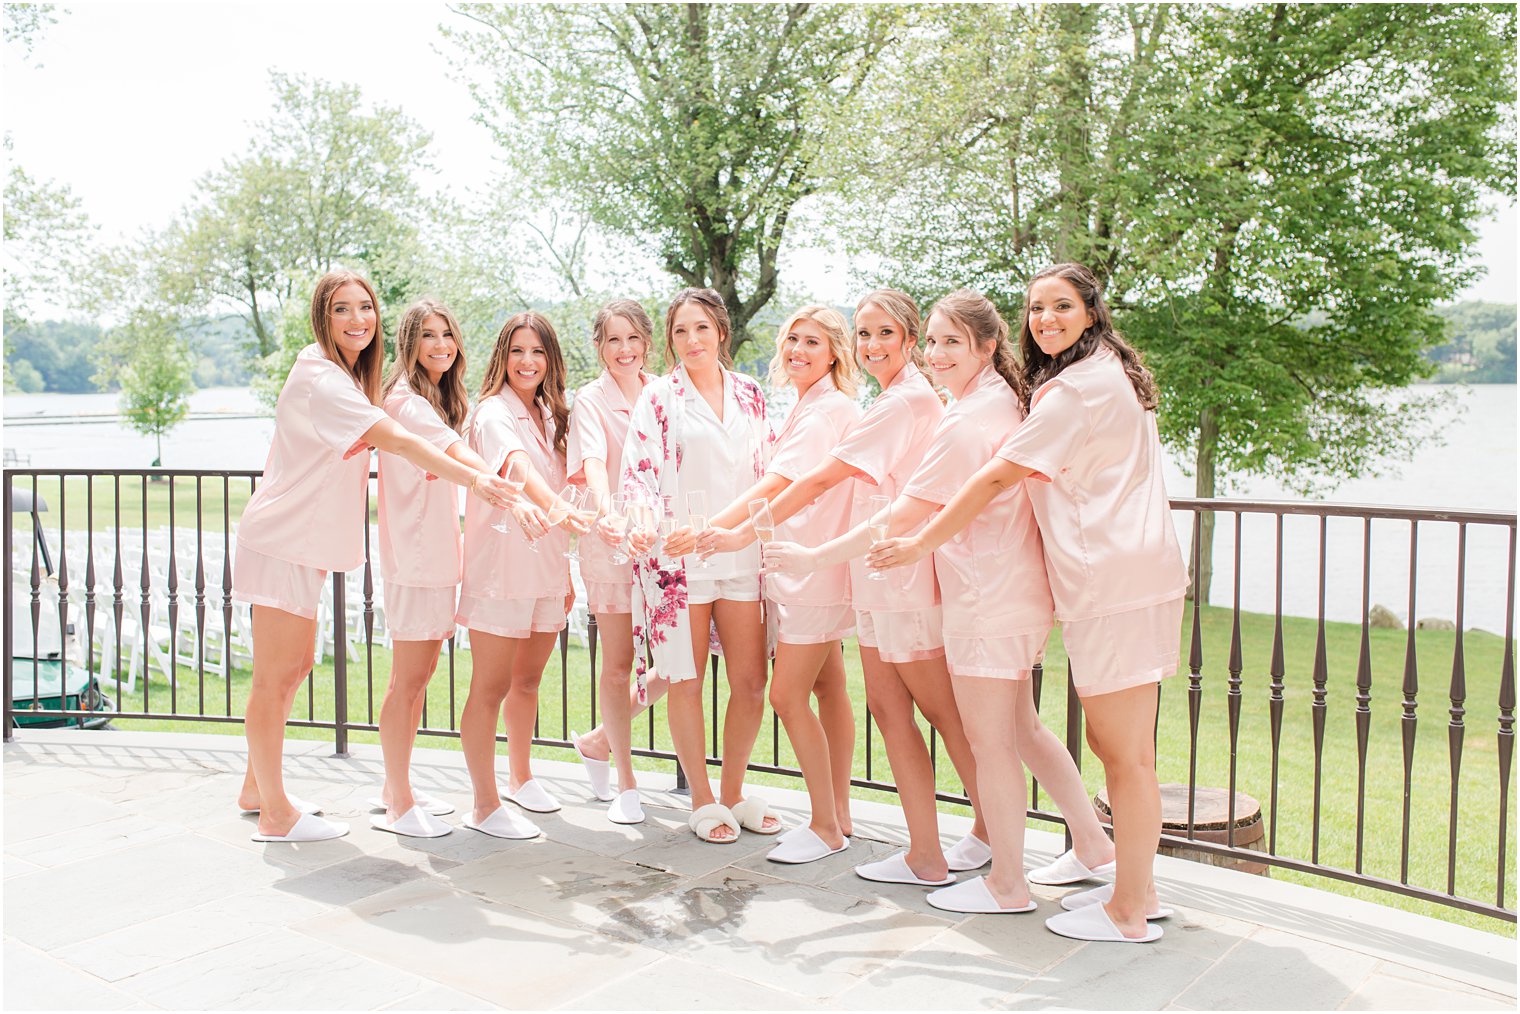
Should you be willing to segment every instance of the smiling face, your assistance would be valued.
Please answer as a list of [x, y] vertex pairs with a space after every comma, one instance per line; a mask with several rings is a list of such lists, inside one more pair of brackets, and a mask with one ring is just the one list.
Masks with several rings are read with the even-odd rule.
[[418, 361], [436, 386], [458, 358], [457, 337], [444, 317], [433, 313], [424, 319], [419, 332], [417, 351]]
[[374, 339], [378, 324], [377, 308], [364, 286], [351, 281], [335, 290], [328, 306], [327, 323], [329, 333], [346, 363], [351, 366]]
[[1094, 322], [1095, 316], [1084, 304], [1075, 286], [1064, 278], [1049, 276], [1038, 279], [1031, 285], [1026, 306], [1026, 325], [1036, 344], [1045, 355], [1054, 357], [1070, 348]]
[[625, 316], [614, 316], [606, 321], [598, 350], [604, 367], [617, 378], [636, 377], [644, 366], [648, 343], [645, 338]]
[[703, 372], [721, 366], [720, 353], [722, 342], [721, 332], [716, 323], [703, 307], [693, 302], [687, 302], [677, 307], [671, 320], [670, 339], [673, 348], [688, 372]]
[[968, 328], [947, 313], [936, 311], [930, 317], [926, 327], [925, 357], [931, 382], [947, 389], [953, 398], [959, 398], [970, 383], [991, 359], [991, 348], [983, 350]]
[[883, 388], [902, 370], [907, 358], [907, 344], [910, 338], [896, 319], [874, 304], [866, 304], [857, 310], [855, 319], [856, 354], [861, 365]]
[[779, 350], [784, 371], [799, 393], [804, 392], [830, 371], [835, 361], [828, 333], [820, 323], [813, 319], [801, 318], [794, 322], [781, 341]]
[[507, 356], [506, 379], [511, 389], [526, 401], [531, 401], [547, 373], [548, 359], [542, 340], [532, 327], [517, 327], [509, 337]]

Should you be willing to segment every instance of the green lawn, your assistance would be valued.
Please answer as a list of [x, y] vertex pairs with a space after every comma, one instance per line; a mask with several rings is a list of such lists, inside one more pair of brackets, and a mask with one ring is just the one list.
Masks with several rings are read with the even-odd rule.
[[[1503, 639], [1471, 631], [1463, 637], [1466, 674], [1466, 733], [1459, 783], [1456, 894], [1492, 900], [1496, 884], [1498, 812], [1497, 706]], [[1450, 785], [1448, 753], [1449, 690], [1454, 634], [1421, 631], [1416, 642], [1418, 727], [1412, 763], [1409, 883], [1445, 889]], [[1375, 630], [1371, 632], [1371, 721], [1368, 748], [1363, 871], [1399, 880], [1403, 787], [1401, 724], [1406, 632]], [[1360, 626], [1327, 623], [1327, 719], [1325, 724], [1319, 862], [1349, 868], [1354, 866], [1357, 760], [1354, 715]], [[1316, 623], [1310, 619], [1284, 619], [1285, 670], [1275, 850], [1284, 856], [1311, 857], [1314, 764], [1311, 695]], [[1271, 616], [1242, 614], [1242, 688], [1237, 763], [1237, 787], [1261, 801], [1265, 818], [1271, 818], [1271, 732], [1268, 707], [1273, 625]], [[1231, 611], [1206, 607], [1203, 618], [1203, 698], [1197, 763], [1199, 784], [1227, 786], [1230, 760], [1227, 701]], [[565, 667], [568, 696], [561, 692], [559, 656], [552, 658], [541, 695], [539, 736], [556, 739], [591, 726], [592, 683], [587, 650], [572, 641]], [[1163, 686], [1158, 762], [1162, 781], [1187, 782], [1189, 747], [1186, 671]], [[1270, 875], [1510, 935], [1514, 925], [1325, 878], [1275, 870]], [[348, 715], [351, 722], [374, 723], [388, 674], [389, 653], [379, 648], [349, 665]], [[469, 684], [469, 653], [455, 653], [454, 695], [450, 700], [447, 655], [430, 689], [427, 718], [430, 728], [453, 728]], [[1064, 655], [1057, 635], [1048, 654], [1042, 712], [1051, 728], [1065, 733]], [[293, 718], [329, 719], [332, 713], [332, 661], [329, 657], [297, 699]], [[754, 757], [757, 763], [793, 764], [785, 734], [773, 738], [769, 713]], [[160, 721], [119, 721], [122, 727], [238, 733], [238, 725]], [[193, 670], [182, 671], [175, 712], [193, 716], [200, 706], [200, 686]], [[670, 749], [663, 716], [639, 723], [636, 745]], [[1515, 802], [1511, 789], [1505, 907], [1514, 908]], [[209, 675], [205, 681], [206, 714], [228, 714], [223, 682]], [[845, 653], [860, 715], [864, 715], [864, 691], [853, 643]], [[878, 736], [873, 738], [870, 775], [890, 782], [890, 771]], [[160, 677], [147, 690], [152, 708], [168, 712], [171, 692]], [[231, 714], [241, 714], [249, 673], [238, 671], [231, 687]], [[940, 786], [957, 794], [962, 788], [941, 753]], [[1102, 774], [1090, 756], [1084, 756], [1084, 779], [1095, 792]], [[867, 775], [866, 745], [862, 735], [856, 743], [856, 775]], [[292, 729], [295, 738], [331, 739], [331, 730]], [[798, 786], [790, 776], [755, 775], [756, 782]], [[457, 750], [457, 738], [435, 737], [427, 745]], [[1189, 614], [1182, 630], [1183, 658], [1187, 658]], [[890, 794], [856, 790], [862, 798], [890, 799]], [[374, 733], [353, 732], [353, 741], [374, 742]], [[142, 707], [142, 681], [129, 709]], [[568, 758], [569, 753], [543, 748], [545, 754]], [[672, 762], [645, 760], [645, 766], [667, 766]], [[967, 811], [946, 803], [946, 811]]]

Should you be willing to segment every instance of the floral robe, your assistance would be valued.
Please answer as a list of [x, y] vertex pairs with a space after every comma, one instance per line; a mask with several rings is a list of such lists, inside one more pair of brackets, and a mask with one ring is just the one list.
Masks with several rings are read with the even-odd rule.
[[[685, 559], [665, 557], [656, 545], [648, 554], [634, 557], [633, 618], [636, 672], [641, 700], [645, 699], [647, 656], [652, 653], [657, 672], [674, 682], [698, 677], [692, 652]], [[678, 494], [678, 474], [684, 454], [686, 398], [692, 391], [684, 366], [678, 366], [671, 374], [648, 382], [633, 409], [623, 455], [622, 490], [657, 504], [659, 496]], [[726, 370], [738, 406], [748, 424], [745, 450], [738, 458], [749, 463], [748, 481], [758, 481], [764, 474], [766, 458], [773, 435], [766, 414], [765, 399], [758, 383], [745, 374]]]

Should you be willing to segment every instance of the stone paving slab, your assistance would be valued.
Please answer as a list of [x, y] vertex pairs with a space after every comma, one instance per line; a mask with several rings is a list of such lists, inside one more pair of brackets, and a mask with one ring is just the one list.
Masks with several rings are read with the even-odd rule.
[[[1066, 889], [1034, 888], [1041, 910], [1034, 916], [957, 916], [927, 907], [923, 888], [863, 882], [851, 868], [901, 848], [906, 838], [895, 806], [855, 802], [856, 836], [849, 851], [807, 866], [772, 865], [764, 857], [775, 839], [746, 833], [733, 845], [701, 846], [685, 828], [687, 805], [666, 771], [641, 774], [649, 821], [636, 827], [613, 826], [587, 790], [579, 763], [535, 760], [536, 774], [565, 805], [558, 813], [534, 816], [546, 835], [528, 843], [494, 839], [459, 828], [441, 839], [409, 840], [370, 829], [368, 803], [381, 781], [378, 748], [358, 744], [347, 758], [333, 758], [330, 744], [295, 740], [286, 746], [290, 785], [352, 828], [345, 838], [294, 847], [251, 843], [254, 822], [232, 806], [245, 761], [241, 739], [222, 736], [27, 730], [4, 749], [5, 1007], [19, 1009], [730, 1009], [994, 1010], [999, 1009], [1514, 1009], [1515, 940], [1291, 884], [1166, 858], [1157, 861], [1157, 886], [1177, 911], [1160, 943], [1145, 947], [1086, 944], [1055, 936], [1042, 927]], [[418, 750], [417, 783], [462, 807], [469, 804], [468, 782], [457, 751]], [[806, 794], [767, 787], [763, 792], [789, 826], [805, 815]], [[1062, 849], [1057, 835], [1029, 832], [1030, 863], [1048, 860]], [[967, 818], [944, 814], [940, 827], [947, 845], [970, 829]]]

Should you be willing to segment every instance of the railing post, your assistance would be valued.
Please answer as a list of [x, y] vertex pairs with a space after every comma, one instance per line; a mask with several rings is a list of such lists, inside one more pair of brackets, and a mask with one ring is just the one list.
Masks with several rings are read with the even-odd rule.
[[6, 565], [8, 587], [3, 622], [3, 687], [4, 716], [3, 741], [10, 742], [13, 736], [13, 622], [9, 599], [12, 567], [13, 530], [12, 509], [13, 477], [11, 472], [5, 471], [3, 482], [3, 500], [4, 518], [3, 549]]
[[348, 758], [347, 667], [345, 573], [335, 571], [332, 575], [333, 586], [332, 599], [334, 678], [334, 703], [335, 757]]

